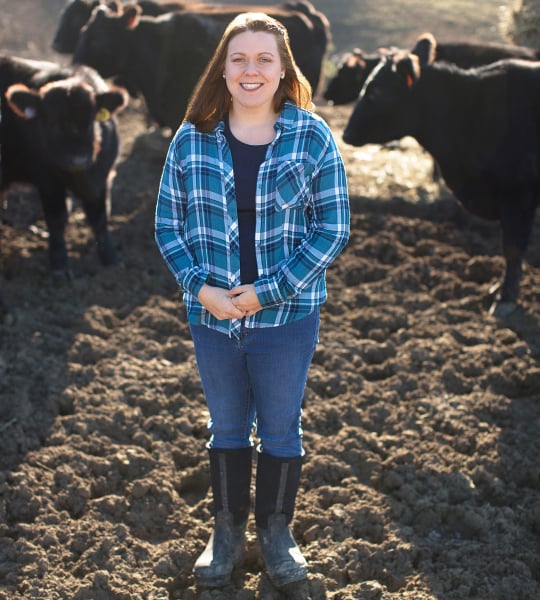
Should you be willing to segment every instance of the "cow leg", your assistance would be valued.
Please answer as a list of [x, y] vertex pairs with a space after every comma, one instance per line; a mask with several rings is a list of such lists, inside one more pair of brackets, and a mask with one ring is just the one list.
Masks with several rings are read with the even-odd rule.
[[44, 216], [49, 234], [49, 263], [53, 273], [68, 281], [72, 280], [72, 275], [69, 267], [68, 254], [65, 242], [65, 229], [68, 219], [65, 190], [46, 191], [39, 189]]
[[490, 314], [499, 317], [505, 317], [512, 313], [517, 307], [517, 301], [519, 294], [520, 284], [522, 272], [522, 255], [518, 252], [516, 248], [503, 244], [503, 253], [506, 261], [504, 275], [501, 283], [490, 290], [495, 293], [495, 298], [489, 310]]
[[94, 234], [99, 258], [102, 264], [106, 266], [120, 265], [121, 262], [118, 256], [114, 242], [108, 228], [107, 192], [105, 192], [97, 198], [91, 199], [82, 198], [83, 206], [87, 220]]
[[6, 217], [8, 205], [7, 207], [7, 190], [1, 190], [0, 193], [0, 224], [6, 224], [7, 222]]
[[[534, 219], [535, 209], [533, 200], [528, 203], [523, 200], [513, 205], [505, 202], [501, 212], [501, 231], [502, 251], [506, 262], [504, 275], [502, 281], [490, 310], [490, 314], [500, 317], [505, 317], [515, 310], [518, 301], [522, 271], [522, 264], [532, 229]], [[525, 205], [520, 211], [519, 208]]]

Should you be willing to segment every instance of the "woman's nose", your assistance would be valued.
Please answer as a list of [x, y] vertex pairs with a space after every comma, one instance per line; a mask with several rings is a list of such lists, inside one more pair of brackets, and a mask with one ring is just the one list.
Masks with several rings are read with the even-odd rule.
[[256, 61], [248, 60], [250, 61], [247, 61], [245, 70], [248, 74], [249, 73], [257, 72], [257, 66]]

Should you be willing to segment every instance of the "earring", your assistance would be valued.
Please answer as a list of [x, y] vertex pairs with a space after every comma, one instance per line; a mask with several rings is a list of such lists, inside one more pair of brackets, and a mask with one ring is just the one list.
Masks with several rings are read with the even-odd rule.
[[226, 77], [225, 72], [224, 74], [223, 72], [222, 76], [225, 80]]
[[285, 72], [282, 72], [280, 76], [281, 79], [284, 79], [285, 75]]

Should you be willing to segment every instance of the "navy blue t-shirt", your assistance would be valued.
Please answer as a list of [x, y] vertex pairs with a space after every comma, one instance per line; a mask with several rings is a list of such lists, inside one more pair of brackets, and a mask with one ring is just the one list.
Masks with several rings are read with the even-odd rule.
[[256, 185], [259, 167], [264, 160], [268, 146], [268, 144], [258, 145], [252, 145], [244, 143], [236, 139], [230, 130], [228, 120], [225, 120], [225, 134], [231, 150], [233, 164], [237, 207], [239, 228], [239, 236], [241, 279], [242, 284], [253, 283], [258, 277], [255, 248], [255, 232], [256, 218], [255, 207]]

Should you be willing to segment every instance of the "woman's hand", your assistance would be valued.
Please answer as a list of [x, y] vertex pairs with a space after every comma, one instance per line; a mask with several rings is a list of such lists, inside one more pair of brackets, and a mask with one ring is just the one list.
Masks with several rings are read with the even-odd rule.
[[262, 307], [259, 301], [253, 284], [246, 284], [234, 288], [228, 292], [235, 307], [242, 311], [244, 316], [250, 316], [262, 309]]
[[229, 290], [224, 289], [204, 284], [201, 289], [198, 295], [198, 299], [201, 303], [213, 316], [219, 320], [230, 319], [238, 319], [245, 316], [245, 312], [240, 308], [236, 306], [233, 302], [234, 297]]

